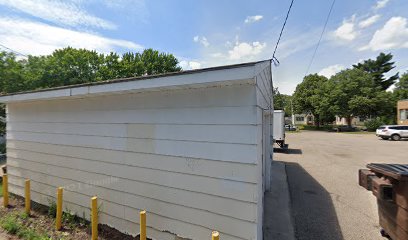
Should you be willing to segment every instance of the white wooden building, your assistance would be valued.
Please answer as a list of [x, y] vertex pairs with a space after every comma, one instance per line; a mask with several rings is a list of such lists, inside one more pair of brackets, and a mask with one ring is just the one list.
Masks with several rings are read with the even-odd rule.
[[264, 191], [270, 187], [270, 167], [272, 154], [270, 140], [271, 70], [269, 61], [258, 62], [165, 74], [79, 85], [1, 96], [0, 101], [7, 104], [7, 155], [10, 192], [24, 196], [24, 179], [32, 179], [32, 200], [47, 205], [55, 197], [56, 187], [64, 187], [64, 207], [89, 219], [90, 197], [97, 195], [101, 204], [99, 222], [133, 235], [138, 235], [139, 210], [147, 210], [148, 237], [163, 240], [179, 237], [191, 239], [210, 239], [212, 230], [219, 230], [223, 240], [236, 239], [262, 239], [263, 205]]

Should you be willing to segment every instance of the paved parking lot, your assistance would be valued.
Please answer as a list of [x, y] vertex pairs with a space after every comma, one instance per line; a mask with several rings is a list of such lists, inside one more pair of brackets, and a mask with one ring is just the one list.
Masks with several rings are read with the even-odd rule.
[[374, 134], [354, 134], [305, 131], [304, 132], [287, 134], [287, 140], [290, 150], [286, 153], [274, 153], [274, 159], [285, 162], [291, 197], [291, 208], [297, 239], [317, 239], [376, 240], [384, 239], [379, 234], [380, 228], [378, 224], [377, 206], [374, 195], [358, 185], [358, 169], [365, 168], [366, 164], [375, 162], [380, 163], [403, 163], [408, 164], [408, 140], [398, 142], [379, 140]]

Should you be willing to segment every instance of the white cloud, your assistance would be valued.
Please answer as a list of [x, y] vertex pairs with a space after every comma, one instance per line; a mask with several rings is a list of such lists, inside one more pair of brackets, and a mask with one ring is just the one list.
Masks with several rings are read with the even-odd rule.
[[220, 58], [224, 57], [224, 54], [220, 53], [221, 52], [217, 52], [215, 53], [211, 53], [210, 56], [216, 58]]
[[203, 37], [198, 36], [194, 36], [193, 41], [196, 42], [200, 43], [201, 44], [205, 47], [208, 47], [210, 44], [207, 39], [206, 37], [202, 36]]
[[236, 43], [232, 50], [228, 51], [229, 55], [229, 59], [234, 60], [239, 60], [245, 58], [248, 60], [262, 52], [262, 50], [266, 47], [266, 43], [255, 42], [251, 43], [241, 42], [242, 43], [237, 42]]
[[245, 20], [244, 22], [247, 23], [253, 23], [259, 21], [263, 19], [263, 16], [261, 15], [257, 15], [253, 16], [248, 16]]
[[95, 27], [105, 29], [113, 29], [117, 27], [112, 23], [103, 19], [93, 16], [79, 6], [80, 1], [71, 0], [65, 1], [41, 0], [0, 0], [0, 5], [6, 6], [16, 10], [18, 10], [33, 16], [55, 23], [70, 26], [76, 26]]
[[182, 67], [183, 70], [189, 70], [200, 69], [202, 65], [201, 64], [201, 63], [196, 61], [192, 61], [182, 60], [181, 62], [180, 60], [179, 66]]
[[84, 4], [90, 4], [88, 3], [97, 4], [102, 4], [108, 8], [110, 12], [114, 11], [118, 14], [124, 15], [129, 21], [133, 21], [137, 20], [147, 23], [150, 13], [145, 0], [88, 0], [85, 2], [82, 0], [70, 0], [73, 1], [83, 1]]
[[385, 50], [405, 48], [408, 48], [408, 33], [407, 18], [401, 17], [393, 17], [389, 19], [383, 27], [375, 32], [372, 38], [367, 46], [360, 48], [360, 50], [367, 50], [369, 49], [373, 51]]
[[77, 48], [84, 48], [104, 53], [113, 51], [117, 48], [124, 48], [130, 50], [138, 50], [142, 49], [142, 46], [136, 43], [129, 41], [104, 37], [99, 35], [56, 27], [45, 24], [22, 19], [10, 18], [4, 18], [0, 17], [0, 38], [3, 44], [11, 47], [15, 50], [27, 54], [38, 55], [49, 54], [56, 49], [63, 48], [69, 46]]
[[388, 4], [389, 0], [379, 0], [374, 7], [374, 9], [378, 10], [379, 9], [383, 8]]
[[197, 69], [201, 68], [201, 63], [194, 61], [190, 61], [189, 64], [190, 68], [193, 69]]
[[358, 26], [361, 28], [365, 28], [370, 26], [376, 22], [380, 19], [380, 15], [376, 14], [378, 15], [374, 15], [363, 20], [359, 22]]
[[334, 64], [336, 65], [327, 66], [329, 67], [324, 68], [318, 72], [318, 74], [326, 77], [329, 78], [342, 70], [346, 69], [345, 68], [344, 66], [339, 64]]
[[353, 40], [357, 37], [358, 33], [355, 29], [355, 16], [354, 16], [349, 20], [344, 20], [341, 26], [338, 27], [334, 32], [334, 36], [338, 39], [345, 41], [349, 41], [348, 42]]

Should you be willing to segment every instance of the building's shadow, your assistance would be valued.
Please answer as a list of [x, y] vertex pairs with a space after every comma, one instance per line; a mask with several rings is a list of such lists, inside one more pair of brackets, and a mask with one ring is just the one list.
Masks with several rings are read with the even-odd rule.
[[297, 240], [315, 240], [319, 239], [330, 240], [340, 240], [344, 239], [341, 231], [333, 203], [329, 193], [310, 175], [297, 163], [285, 163], [289, 186], [290, 191], [292, 216], [295, 227], [296, 236]]

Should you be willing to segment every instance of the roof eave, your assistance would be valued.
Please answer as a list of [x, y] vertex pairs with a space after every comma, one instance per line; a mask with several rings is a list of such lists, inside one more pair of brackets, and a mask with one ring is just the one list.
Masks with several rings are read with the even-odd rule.
[[28, 101], [47, 100], [65, 98], [85, 97], [135, 92], [159, 91], [181, 89], [212, 87], [240, 84], [255, 84], [253, 65], [241, 65], [231, 68], [220, 68], [209, 71], [193, 71], [188, 74], [176, 74], [160, 75], [146, 79], [129, 79], [126, 81], [121, 80], [117, 81], [109, 81], [103, 84], [91, 84], [71, 86], [53, 89], [16, 94], [10, 95], [0, 96], [0, 102], [5, 103]]

